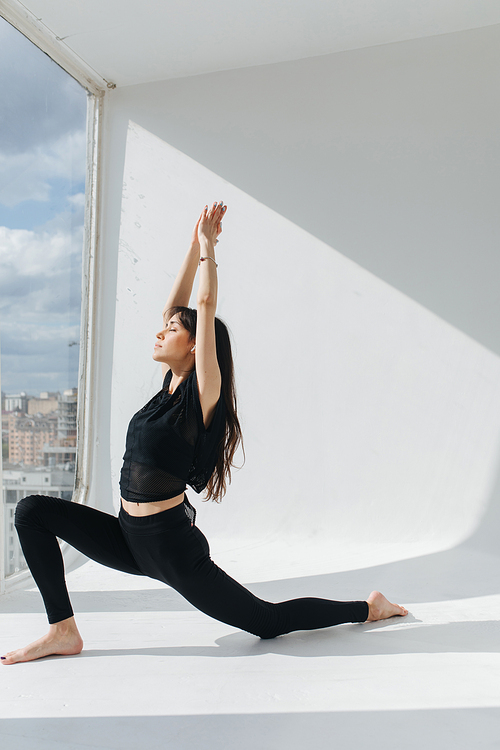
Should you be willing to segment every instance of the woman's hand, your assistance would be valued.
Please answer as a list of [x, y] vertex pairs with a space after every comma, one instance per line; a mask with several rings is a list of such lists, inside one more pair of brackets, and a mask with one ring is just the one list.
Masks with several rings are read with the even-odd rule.
[[207, 205], [203, 210], [197, 224], [197, 231], [198, 241], [206, 240], [214, 246], [218, 241], [218, 237], [222, 231], [222, 219], [227, 209], [222, 202], [214, 203], [210, 210]]
[[202, 216], [201, 213], [196, 223], [192, 233], [191, 240], [191, 248], [195, 247], [199, 248], [199, 244], [198, 229]]

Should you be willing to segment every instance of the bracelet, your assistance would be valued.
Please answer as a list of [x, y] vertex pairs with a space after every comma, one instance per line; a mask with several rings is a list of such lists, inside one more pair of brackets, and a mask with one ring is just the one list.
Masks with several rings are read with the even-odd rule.
[[217, 269], [218, 265], [214, 258], [213, 258], [209, 256], [204, 256], [206, 257], [200, 257], [198, 266], [201, 262], [208, 259], [214, 262]]

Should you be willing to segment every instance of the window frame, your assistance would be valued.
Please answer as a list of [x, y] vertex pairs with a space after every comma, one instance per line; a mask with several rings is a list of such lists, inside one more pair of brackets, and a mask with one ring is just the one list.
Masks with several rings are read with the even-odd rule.
[[[100, 197], [101, 187], [101, 137], [105, 95], [108, 89], [116, 88], [114, 84], [102, 78], [40, 21], [16, 0], [4, 0], [0, 10], [0, 16], [15, 28], [78, 82], [87, 92], [87, 140], [84, 227], [84, 239], [82, 251], [82, 292], [80, 348], [78, 383], [77, 446], [74, 489], [72, 501], [85, 504], [88, 498], [90, 469], [92, 454], [94, 421], [92, 417], [95, 388], [95, 353], [96, 272], [99, 249]], [[5, 529], [3, 499], [2, 495], [0, 519], [0, 595], [29, 584], [33, 580], [27, 568], [6, 577], [3, 548]], [[0, 481], [3, 489], [2, 457], [0, 453]], [[64, 542], [61, 546], [64, 555], [69, 546]]]

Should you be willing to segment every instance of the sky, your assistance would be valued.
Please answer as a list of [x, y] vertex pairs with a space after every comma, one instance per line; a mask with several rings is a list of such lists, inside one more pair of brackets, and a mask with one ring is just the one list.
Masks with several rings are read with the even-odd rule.
[[42, 391], [58, 391], [77, 386], [81, 292], [81, 275], [86, 155], [86, 91], [47, 56], [0, 17], [0, 214], [0, 316], [1, 390], [7, 393], [23, 391], [36, 396]]

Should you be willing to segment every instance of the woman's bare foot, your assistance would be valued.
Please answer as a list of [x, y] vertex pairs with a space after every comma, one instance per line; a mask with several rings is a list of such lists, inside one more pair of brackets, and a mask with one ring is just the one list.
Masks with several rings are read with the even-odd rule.
[[366, 621], [371, 622], [386, 619], [395, 616], [404, 616], [408, 614], [408, 611], [402, 606], [389, 602], [383, 594], [377, 591], [373, 591], [368, 598], [367, 601], [369, 608], [369, 615]]
[[80, 653], [83, 648], [83, 641], [77, 628], [74, 616], [55, 624], [49, 625], [49, 632], [43, 637], [23, 648], [8, 653], [1, 658], [1, 663], [5, 665], [20, 662], [24, 662], [34, 660], [51, 655], [74, 655]]

